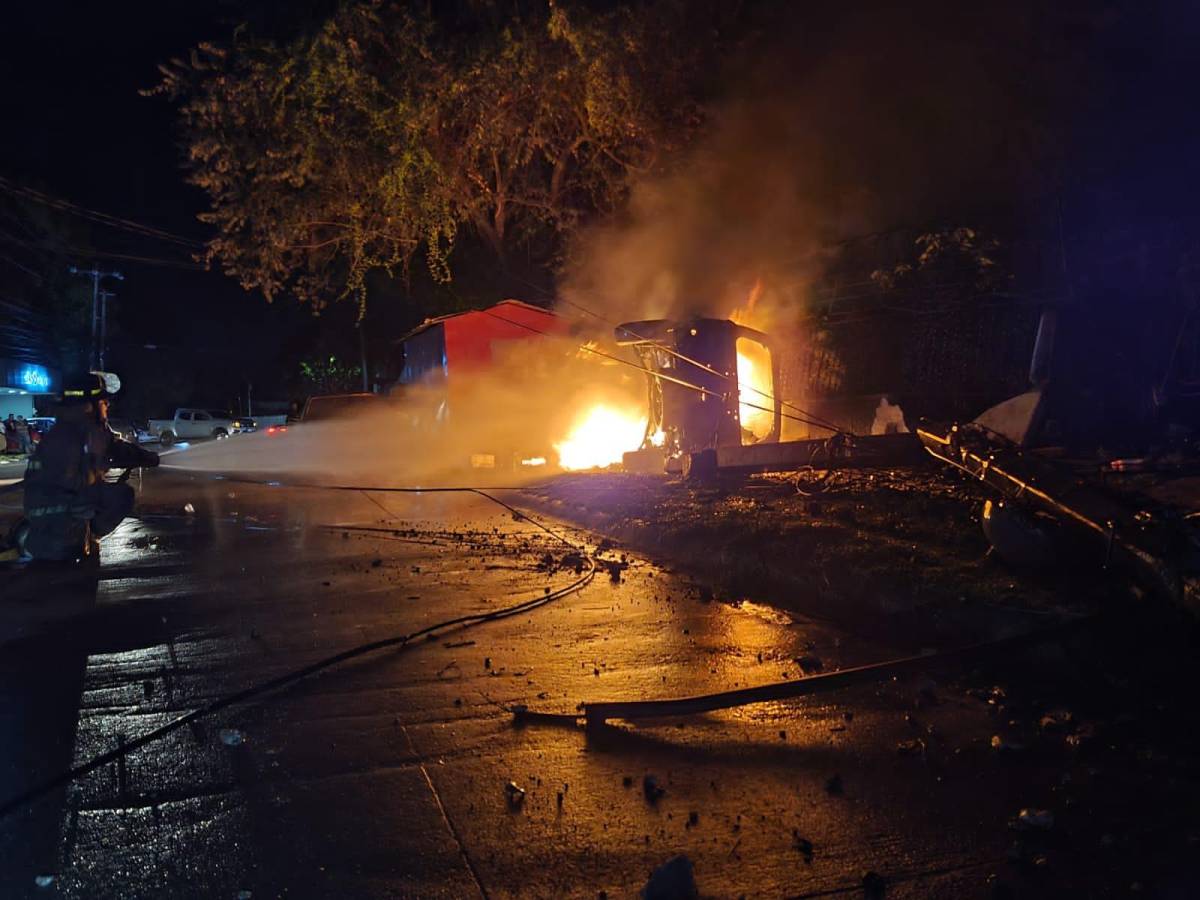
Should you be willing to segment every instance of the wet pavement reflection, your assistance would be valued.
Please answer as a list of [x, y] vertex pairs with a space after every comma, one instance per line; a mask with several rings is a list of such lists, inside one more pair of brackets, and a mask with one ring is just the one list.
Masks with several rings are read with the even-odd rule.
[[[856, 886], [869, 867], [905, 874], [888, 896], [974, 896], [1004, 852], [1011, 785], [1027, 775], [976, 764], [993, 727], [979, 705], [955, 698], [916, 713], [917, 687], [907, 682], [589, 733], [580, 728], [513, 724], [513, 705], [567, 714], [586, 701], [670, 697], [756, 685], [885, 658], [889, 648], [858, 640], [824, 623], [785, 616], [758, 601], [711, 597], [684, 578], [631, 554], [618, 581], [602, 574], [583, 590], [529, 613], [368, 656], [175, 732], [47, 796], [0, 823], [3, 896], [136, 897], [632, 896], [654, 868], [678, 852], [688, 854], [705, 895], [799, 895]], [[0, 793], [4, 799], [216, 698], [360, 643], [535, 597], [576, 580], [574, 568], [558, 565], [567, 548], [535, 526], [474, 496], [333, 494], [163, 473], [145, 477], [137, 515], [103, 543], [100, 566], [88, 573], [15, 572], [9, 582], [31, 615], [6, 619], [2, 657]], [[596, 539], [554, 522], [571, 540], [595, 546]], [[920, 737], [919, 753], [897, 753], [897, 745]], [[662, 794], [644, 789], [650, 775]]]

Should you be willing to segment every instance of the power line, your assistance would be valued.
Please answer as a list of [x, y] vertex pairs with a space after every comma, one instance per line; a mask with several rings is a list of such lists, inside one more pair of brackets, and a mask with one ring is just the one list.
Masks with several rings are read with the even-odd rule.
[[[696, 360], [661, 342], [638, 334], [626, 325], [615, 324], [589, 309], [583, 305], [562, 297], [562, 301], [592, 316], [601, 322], [611, 327], [618, 328], [638, 341], [649, 344], [658, 349], [713, 376], [732, 381], [734, 377], [727, 373], [721, 372], [700, 361]], [[815, 424], [827, 430], [837, 433], [843, 429], [811, 412], [801, 408], [781, 398], [779, 402], [781, 406], [786, 407], [812, 420], [811, 424]], [[774, 401], [774, 395], [747, 384], [745, 388], [767, 400]]]
[[[557, 297], [534, 283], [514, 273], [514, 277], [541, 293], [554, 302], [563, 302], [591, 316], [609, 327], [622, 329], [625, 333], [707, 373], [727, 381], [734, 381], [733, 376], [716, 370], [702, 362], [696, 360], [661, 342], [638, 334], [626, 326], [614, 323], [580, 303], [564, 297]], [[796, 416], [784, 416], [793, 420], [818, 427], [836, 434], [847, 430], [827, 420], [784, 399], [780, 398], [778, 402], [783, 407], [789, 408], [804, 418]], [[775, 402], [776, 398], [771, 394], [750, 385], [744, 385], [746, 389], [767, 400]], [[751, 408], [762, 409], [749, 403], [740, 403]]]
[[192, 271], [207, 271], [207, 267], [199, 263], [155, 257], [127, 254], [114, 253], [92, 249], [78, 247], [59, 242], [55, 244], [30, 241], [18, 237], [9, 232], [3, 232], [0, 236], [14, 244], [28, 249], [44, 251], [61, 256], [69, 256], [117, 260], [141, 263], [148, 265], [177, 268]]
[[203, 242], [184, 237], [128, 219], [93, 210], [63, 199], [49, 195], [35, 189], [17, 184], [0, 175], [0, 189], [11, 195], [34, 201], [51, 208], [74, 215], [110, 227], [198, 249], [204, 247]]
[[[578, 349], [633, 368], [648, 376], [662, 381], [666, 381], [707, 396], [725, 400], [728, 395], [713, 391], [700, 385], [647, 369], [640, 365], [597, 349], [582, 343]], [[821, 428], [836, 434], [843, 430], [802, 416], [780, 412], [781, 417], [804, 424]], [[496, 319], [546, 337], [557, 337], [557, 336], [517, 321], [511, 320], [485, 309], [479, 311]], [[773, 414], [776, 410], [738, 399], [739, 405]]]

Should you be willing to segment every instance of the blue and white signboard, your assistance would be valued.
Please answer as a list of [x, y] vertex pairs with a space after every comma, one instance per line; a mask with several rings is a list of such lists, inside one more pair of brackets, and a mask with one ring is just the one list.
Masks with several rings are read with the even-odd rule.
[[46, 367], [39, 364], [15, 361], [8, 361], [4, 368], [5, 380], [5, 386], [33, 394], [50, 393], [54, 388], [53, 379], [51, 373]]

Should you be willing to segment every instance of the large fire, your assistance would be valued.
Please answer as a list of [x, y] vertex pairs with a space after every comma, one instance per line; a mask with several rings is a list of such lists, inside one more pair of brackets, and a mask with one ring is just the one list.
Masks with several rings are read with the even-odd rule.
[[603, 467], [622, 462], [624, 452], [639, 449], [646, 431], [647, 419], [644, 411], [623, 410], [608, 404], [597, 404], [586, 409], [575, 421], [567, 437], [554, 445], [562, 469], [576, 470]]
[[769, 351], [756, 341], [740, 338], [736, 341], [737, 363], [737, 375], [739, 394], [739, 416], [742, 428], [750, 432], [755, 441], [763, 440], [771, 431], [774, 424], [772, 371]]
[[[752, 442], [761, 440], [771, 433], [773, 423], [774, 387], [773, 383], [770, 352], [760, 343], [740, 337], [736, 343], [738, 388], [739, 392], [739, 416], [742, 427], [752, 435]], [[745, 305], [732, 311], [729, 317], [735, 323], [751, 327], [760, 327], [756, 310], [758, 301], [763, 293], [763, 282], [758, 278], [750, 291]]]

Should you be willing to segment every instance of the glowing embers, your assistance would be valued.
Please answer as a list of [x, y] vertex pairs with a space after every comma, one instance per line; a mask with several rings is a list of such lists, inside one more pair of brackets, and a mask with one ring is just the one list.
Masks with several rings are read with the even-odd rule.
[[757, 341], [743, 337], [736, 340], [737, 368], [737, 377], [739, 396], [739, 417], [744, 434], [743, 443], [755, 443], [764, 439], [771, 433], [774, 424], [772, 370], [770, 351]]
[[604, 467], [621, 462], [624, 453], [638, 449], [644, 438], [647, 421], [644, 411], [622, 410], [610, 405], [598, 404], [589, 408], [577, 418], [568, 435], [563, 441], [554, 444], [562, 469], [574, 470]]

